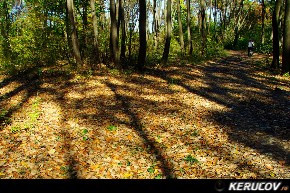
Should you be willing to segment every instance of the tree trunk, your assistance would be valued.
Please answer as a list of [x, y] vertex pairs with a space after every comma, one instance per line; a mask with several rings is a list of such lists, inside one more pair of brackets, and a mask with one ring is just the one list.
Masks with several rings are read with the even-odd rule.
[[126, 30], [125, 25], [124, 8], [124, 3], [123, 1], [125, 0], [119, 0], [119, 12], [120, 16], [119, 17], [121, 28], [122, 35], [121, 40], [121, 51], [120, 58], [122, 62], [124, 62], [126, 57], [125, 55], [126, 51], [126, 43], [125, 45], [126, 37]]
[[93, 42], [94, 48], [94, 59], [96, 63], [100, 62], [99, 46], [98, 39], [98, 22], [96, 12], [95, 4], [95, 0], [90, 0], [90, 4], [92, 17], [93, 28], [94, 36], [94, 44]]
[[187, 0], [187, 23], [188, 39], [188, 49], [189, 55], [192, 55], [193, 50], [192, 45], [191, 34], [191, 30], [190, 28], [191, 24], [190, 26], [191, 22], [191, 18], [190, 5], [190, 0]]
[[209, 35], [210, 32], [212, 19], [212, 0], [209, 0], [209, 6], [210, 10], [208, 20], [208, 28], [207, 26], [208, 30], [207, 29]]
[[163, 54], [162, 61], [161, 59], [163, 65], [167, 64], [168, 59], [170, 50], [170, 44], [171, 38], [172, 26], [171, 9], [171, 0], [167, 0], [166, 17], [166, 23], [167, 29], [166, 40]]
[[279, 20], [279, 15], [281, 8], [283, 4], [283, 0], [277, 0], [275, 4], [275, 7], [273, 11], [272, 17], [272, 21], [273, 39], [273, 57], [271, 65], [271, 68], [274, 69], [278, 68], [279, 64], [279, 57], [280, 53], [279, 48], [279, 30], [278, 26]]
[[178, 17], [179, 33], [179, 37], [181, 49], [182, 55], [184, 51], [184, 40], [182, 26], [181, 15], [180, 0], [177, 0], [177, 7]]
[[12, 52], [10, 44], [9, 35], [10, 27], [10, 23], [8, 7], [7, 0], [4, 0], [3, 5], [3, 7], [1, 11], [4, 11], [0, 14], [3, 15], [3, 22], [1, 22], [1, 34], [4, 40], [2, 42], [2, 46], [5, 58], [7, 59], [11, 59], [12, 55]]
[[284, 23], [283, 40], [283, 44], [282, 61], [282, 74], [289, 72], [290, 74], [290, 0], [286, 0], [285, 3], [285, 8]]
[[146, 55], [147, 42], [146, 41], [146, 0], [139, 0], [139, 6], [140, 10], [139, 14], [139, 44], [140, 42], [139, 49], [138, 64], [137, 69], [141, 71], [143, 71], [144, 65], [145, 65]]
[[157, 11], [155, 22], [156, 20], [155, 25], [155, 40], [154, 44], [156, 49], [158, 48], [158, 46], [159, 40], [158, 42], [159, 36], [159, 26], [161, 22], [160, 19], [161, 19], [160, 15], [161, 17], [161, 10], [160, 6], [157, 6], [157, 8], [156, 13]]
[[217, 42], [218, 42], [217, 33], [216, 33], [217, 19], [217, 0], [215, 0], [214, 3], [214, 38], [216, 41]]
[[262, 22], [261, 37], [261, 44], [263, 45], [265, 41], [265, 15], [266, 11], [265, 4], [265, 0], [262, 0]]
[[202, 43], [201, 41], [202, 45], [202, 55], [204, 55], [206, 47], [206, 25], [205, 18], [206, 20], [205, 7], [205, 2], [204, 0], [200, 0], [201, 14], [201, 29]]
[[117, 65], [119, 65], [119, 56], [118, 58], [119, 53], [118, 42], [118, 27], [116, 17], [116, 5], [114, 0], [110, 0], [110, 16], [111, 20], [110, 37], [110, 44], [111, 58], [113, 62]]
[[89, 4], [88, 0], [84, 0], [82, 1], [81, 2], [82, 9], [81, 14], [83, 25], [83, 30], [82, 35], [80, 39], [81, 40], [80, 45], [80, 50], [82, 55], [82, 59], [83, 58], [87, 56], [86, 51], [87, 53], [87, 45], [88, 41], [87, 36], [88, 18], [88, 5], [89, 7], [88, 2]]
[[156, 9], [157, 5], [156, 4], [156, 0], [153, 0], [153, 23], [152, 32], [154, 32], [153, 38], [154, 42], [154, 46], [156, 50], [157, 48], [157, 42], [156, 44], [157, 40], [157, 30], [156, 25], [157, 27], [156, 13]]
[[80, 52], [78, 39], [77, 36], [77, 31], [75, 19], [74, 12], [74, 5], [73, 0], [67, 0], [67, 6], [68, 16], [70, 21], [71, 31], [71, 39], [72, 43], [73, 51], [74, 56], [78, 65], [83, 65], [83, 64]]

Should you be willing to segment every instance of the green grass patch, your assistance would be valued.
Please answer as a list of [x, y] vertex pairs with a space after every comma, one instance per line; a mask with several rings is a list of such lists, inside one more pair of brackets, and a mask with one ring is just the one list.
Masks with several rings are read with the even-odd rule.
[[185, 157], [184, 160], [191, 164], [198, 163], [199, 163], [199, 161], [191, 155], [189, 155]]
[[117, 126], [111, 125], [106, 128], [110, 131], [116, 131], [118, 129]]

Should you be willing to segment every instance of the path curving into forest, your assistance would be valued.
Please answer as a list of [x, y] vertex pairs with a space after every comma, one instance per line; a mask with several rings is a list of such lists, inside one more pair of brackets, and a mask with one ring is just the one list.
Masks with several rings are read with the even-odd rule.
[[289, 78], [272, 75], [263, 65], [267, 58], [257, 54], [249, 59], [244, 52], [230, 51], [228, 56], [194, 65], [188, 64], [148, 69], [142, 74], [107, 69], [88, 75], [74, 74], [65, 69], [50, 70], [45, 68], [41, 75], [30, 79], [19, 79], [0, 77], [0, 119], [1, 123], [0, 138], [0, 178], [133, 178], [137, 179], [160, 178], [187, 178], [191, 179], [206, 178], [290, 178], [290, 93]]

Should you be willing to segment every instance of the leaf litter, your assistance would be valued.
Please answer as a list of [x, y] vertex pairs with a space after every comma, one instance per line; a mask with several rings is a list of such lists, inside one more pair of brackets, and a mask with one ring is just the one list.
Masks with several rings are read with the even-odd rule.
[[[290, 178], [289, 156], [290, 152], [289, 135], [289, 85], [289, 77], [277, 77], [273, 80], [273, 75], [247, 63], [248, 57], [243, 57], [244, 63], [239, 60], [243, 55], [236, 52], [226, 58], [198, 65], [189, 65], [151, 69], [143, 75], [133, 73], [127, 76], [120, 73], [99, 73], [83, 78], [79, 74], [70, 78], [43, 76], [39, 88], [27, 88], [13, 96], [6, 94], [17, 88], [20, 83], [15, 82], [0, 88], [0, 96], [9, 96], [0, 100], [1, 107], [0, 154], [0, 178], [7, 179], [29, 178], [62, 179], [67, 178], [96, 179], [100, 178], [113, 179], [156, 179], [175, 178], [182, 179], [227, 178], [243, 179], [248, 178]], [[274, 91], [277, 84], [282, 91]], [[31, 95], [28, 91], [35, 91]]]

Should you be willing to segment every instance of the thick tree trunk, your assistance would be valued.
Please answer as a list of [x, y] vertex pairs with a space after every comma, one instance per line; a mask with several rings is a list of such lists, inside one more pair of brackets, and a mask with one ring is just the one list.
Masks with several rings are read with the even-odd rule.
[[191, 31], [190, 27], [191, 25], [191, 19], [190, 4], [190, 0], [187, 0], [187, 24], [188, 40], [188, 49], [189, 55], [192, 55], [193, 50], [192, 46]]
[[286, 0], [285, 3], [285, 10], [284, 23], [283, 40], [283, 44], [282, 61], [282, 74], [289, 72], [290, 74], [290, 0]]
[[184, 40], [182, 26], [181, 15], [180, 0], [177, 0], [177, 6], [178, 18], [179, 32], [179, 36], [181, 51], [183, 54], [184, 50]]
[[67, 0], [67, 6], [68, 16], [70, 21], [71, 31], [71, 37], [73, 52], [75, 58], [78, 65], [83, 65], [83, 64], [80, 52], [78, 39], [77, 34], [77, 30], [75, 20], [74, 11], [74, 7], [73, 0]]
[[273, 57], [271, 65], [272, 70], [273, 69], [275, 69], [279, 67], [279, 57], [280, 53], [279, 46], [279, 30], [278, 26], [279, 20], [280, 11], [283, 4], [283, 0], [277, 0], [275, 4], [275, 8], [274, 8], [272, 16], [272, 21], [273, 39]]
[[146, 41], [146, 0], [139, 0], [139, 9], [140, 7], [139, 16], [139, 41], [140, 43], [139, 48], [139, 52], [137, 68], [138, 70], [143, 71], [144, 65], [145, 65], [146, 55], [147, 42]]
[[118, 27], [116, 17], [116, 5], [114, 0], [110, 0], [110, 16], [111, 20], [110, 37], [110, 44], [111, 58], [113, 62], [117, 65], [119, 65], [119, 56], [118, 39]]
[[172, 26], [171, 9], [171, 0], [167, 0], [166, 16], [166, 20], [167, 32], [165, 45], [162, 59], [162, 64], [166, 65], [168, 60], [170, 49], [170, 44], [171, 38]]
[[94, 48], [94, 59], [96, 63], [100, 62], [99, 46], [98, 39], [98, 22], [96, 12], [95, 4], [95, 0], [90, 0], [90, 4], [91, 10], [93, 27], [94, 37], [94, 44], [93, 42]]

